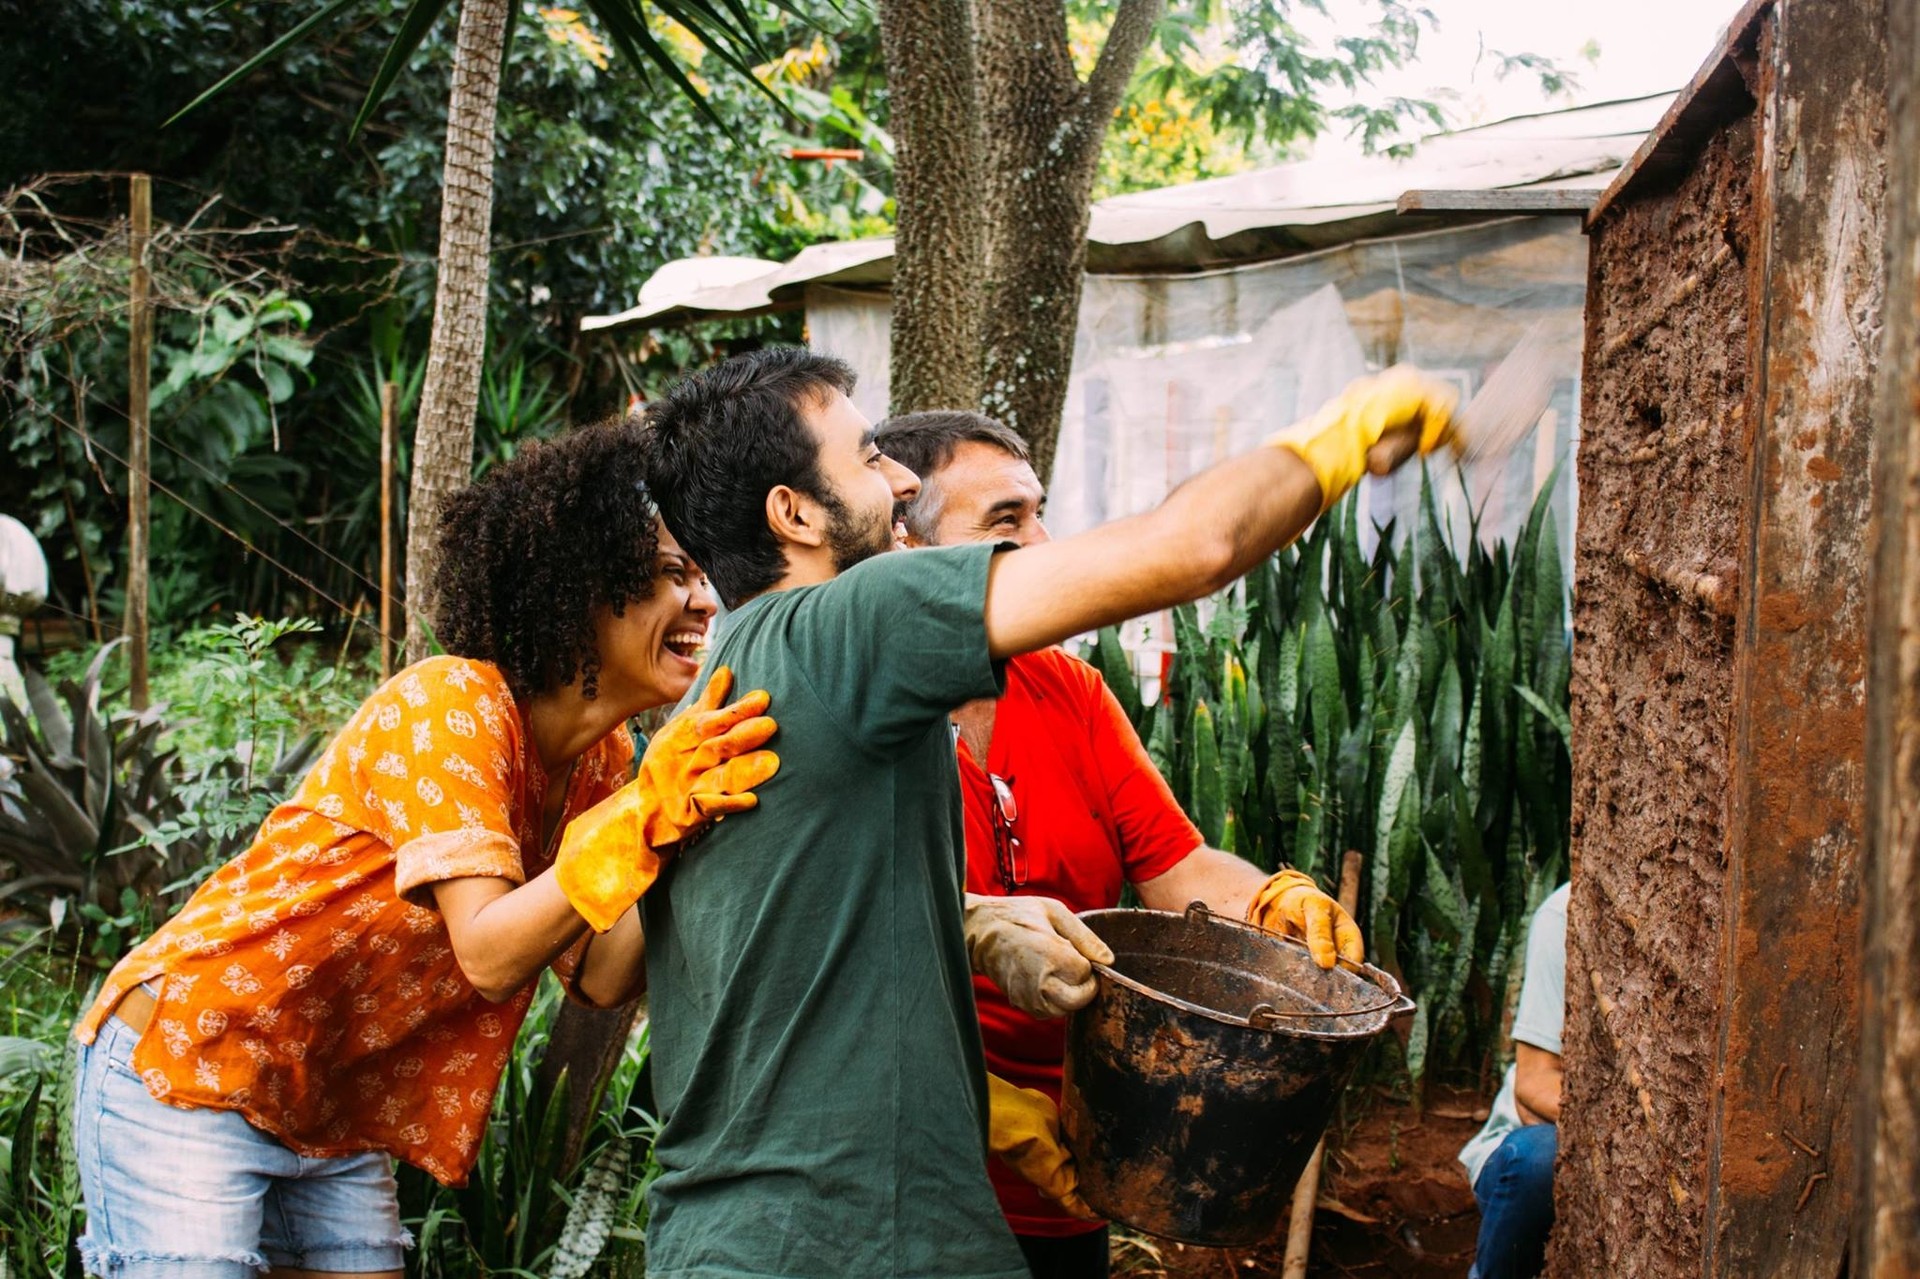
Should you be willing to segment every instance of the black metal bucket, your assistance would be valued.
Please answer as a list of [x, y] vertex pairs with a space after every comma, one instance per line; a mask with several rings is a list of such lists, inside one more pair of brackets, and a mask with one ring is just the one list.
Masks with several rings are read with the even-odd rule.
[[1116, 953], [1113, 966], [1098, 965], [1098, 993], [1091, 1004], [1070, 1016], [1061, 1113], [1067, 1144], [1077, 1163], [1080, 1195], [1096, 1212], [1153, 1235], [1203, 1246], [1249, 1246], [1273, 1235], [1287, 1210], [1291, 1193], [1367, 1044], [1415, 1006], [1389, 974], [1365, 964], [1320, 970], [1302, 943], [1213, 914], [1197, 901], [1184, 913], [1100, 909], [1080, 916]]

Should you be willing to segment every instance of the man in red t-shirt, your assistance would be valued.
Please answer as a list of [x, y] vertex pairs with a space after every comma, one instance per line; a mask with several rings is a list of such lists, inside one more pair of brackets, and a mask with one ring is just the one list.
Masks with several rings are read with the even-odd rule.
[[[1056, 899], [1072, 912], [1115, 907], [1127, 882], [1149, 909], [1177, 911], [1200, 899], [1217, 911], [1306, 937], [1319, 963], [1331, 967], [1337, 954], [1363, 959], [1360, 932], [1336, 903], [1296, 870], [1269, 875], [1234, 855], [1207, 846], [1150, 759], [1120, 706], [1093, 667], [1055, 647], [1011, 659], [1002, 697], [969, 703], [954, 712], [965, 810], [969, 938], [1053, 927], [1063, 912], [1046, 899]], [[921, 477], [920, 495], [900, 510], [913, 546], [990, 541], [1029, 545], [1049, 539], [1041, 519], [1044, 493], [1018, 435], [984, 415], [956, 411], [908, 414], [882, 422], [874, 438], [883, 452]], [[1059, 1101], [1065, 1046], [1063, 1013], [1090, 1000], [1094, 987], [1088, 962], [1063, 939], [1055, 965], [1027, 990], [1006, 993], [982, 976], [974, 980], [989, 1072]], [[1107, 1227], [1070, 1216], [997, 1161], [990, 1169], [1003, 1208], [1036, 1279], [1103, 1279], [1108, 1273]]]

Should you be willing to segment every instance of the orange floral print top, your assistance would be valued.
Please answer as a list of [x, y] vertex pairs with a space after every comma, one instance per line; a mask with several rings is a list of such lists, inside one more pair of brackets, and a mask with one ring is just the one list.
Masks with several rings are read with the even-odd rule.
[[[132, 1059], [152, 1095], [174, 1105], [232, 1110], [309, 1158], [383, 1149], [450, 1185], [462, 1185], [475, 1157], [497, 1083], [533, 993], [533, 982], [504, 1004], [490, 1004], [475, 992], [457, 964], [431, 890], [438, 881], [469, 876], [501, 877], [519, 884], [547, 869], [538, 831], [547, 781], [528, 739], [523, 715], [497, 667], [441, 656], [407, 667], [368, 699], [289, 798], [269, 816], [250, 849], [217, 871], [174, 918], [118, 964], [75, 1033], [87, 1044], [127, 990], [153, 980], [159, 1003]], [[588, 749], [573, 769], [561, 826], [626, 783], [634, 744], [623, 727]], [[553, 965], [565, 980], [578, 964], [585, 939]]]

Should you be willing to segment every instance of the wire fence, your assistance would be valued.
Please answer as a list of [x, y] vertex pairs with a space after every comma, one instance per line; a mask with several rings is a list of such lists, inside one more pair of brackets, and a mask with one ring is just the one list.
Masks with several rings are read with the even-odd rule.
[[[127, 173], [89, 172], [48, 174], [0, 195], [0, 398], [16, 426], [29, 415], [51, 424], [75, 442], [94, 483], [111, 496], [129, 461], [102, 436], [101, 422], [125, 427], [129, 412], [119, 397], [88, 373], [87, 358], [127, 331], [132, 250], [129, 219], [124, 212]], [[329, 333], [355, 324], [399, 294], [402, 275], [415, 261], [292, 225], [257, 217], [212, 193], [162, 178], [155, 183], [185, 215], [154, 226], [147, 255], [152, 309], [207, 329], [239, 300], [282, 297], [326, 304], [324, 318], [301, 338], [309, 350]], [[149, 437], [182, 467], [249, 514], [250, 531], [237, 528], [174, 487], [156, 479], [153, 486], [183, 511], [342, 616], [361, 611], [341, 596], [365, 592], [377, 600], [381, 585], [364, 570], [158, 431]], [[65, 529], [77, 542], [88, 594], [87, 614], [54, 602], [52, 612], [86, 623], [97, 638], [104, 628], [71, 496], [65, 493]], [[330, 586], [259, 544], [268, 529], [329, 571]], [[273, 452], [280, 453], [279, 419], [269, 397]], [[121, 468], [110, 476], [102, 458]], [[188, 391], [205, 395], [211, 383]]]

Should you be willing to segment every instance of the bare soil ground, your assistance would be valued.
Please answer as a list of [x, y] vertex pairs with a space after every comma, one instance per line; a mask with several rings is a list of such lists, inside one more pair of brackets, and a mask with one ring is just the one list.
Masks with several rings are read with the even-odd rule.
[[[1433, 1088], [1424, 1113], [1374, 1095], [1363, 1118], [1339, 1139], [1323, 1173], [1308, 1268], [1309, 1277], [1372, 1279], [1463, 1279], [1471, 1262], [1479, 1218], [1474, 1201], [1455, 1156], [1484, 1120], [1487, 1104], [1471, 1091]], [[1284, 1224], [1280, 1235], [1252, 1249], [1208, 1249], [1115, 1234], [1114, 1273], [1144, 1279], [1249, 1279], [1282, 1274], [1285, 1241]]]

